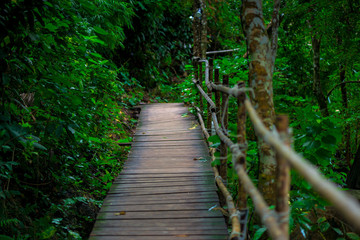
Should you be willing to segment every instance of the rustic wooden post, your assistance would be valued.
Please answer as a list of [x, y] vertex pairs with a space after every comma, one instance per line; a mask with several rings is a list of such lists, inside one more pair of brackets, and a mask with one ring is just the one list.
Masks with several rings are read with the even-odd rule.
[[[220, 148], [220, 158], [221, 164], [219, 170], [220, 175], [225, 182], [227, 179], [227, 161], [228, 149], [225, 143], [221, 141]], [[222, 127], [226, 132], [228, 125], [228, 105], [226, 100], [227, 98], [227, 94], [223, 93], [222, 94], [222, 105], [221, 110], [222, 108], [221, 115], [221, 121], [217, 120], [222, 123]], [[229, 85], [229, 76], [224, 74], [223, 79], [223, 83], [224, 87]]]
[[198, 70], [198, 62], [196, 58], [195, 60], [193, 60], [194, 71], [194, 75], [195, 81], [197, 81], [199, 76], [198, 75], [199, 71]]
[[[195, 81], [199, 81], [199, 68], [198, 70], [199, 63], [197, 58], [196, 57], [193, 61], [194, 71], [194, 75]], [[201, 94], [199, 91], [198, 95], [199, 93], [199, 97], [201, 101]], [[196, 91], [197, 91], [196, 85], [195, 87]]]
[[[215, 97], [216, 113], [216, 117], [218, 122], [220, 122], [221, 110], [221, 103], [220, 92], [216, 90], [214, 90], [215, 92]], [[218, 85], [220, 84], [220, 80], [219, 75], [220, 77], [219, 70], [220, 69], [215, 69], [214, 72], [214, 84]], [[224, 206], [226, 204], [226, 200], [224, 196], [221, 194], [219, 194], [219, 199], [221, 206]], [[221, 148], [220, 150], [220, 155], [221, 153]]]
[[[199, 75], [198, 82], [199, 80], [199, 84], [203, 89], [203, 69], [202, 65], [203, 66], [202, 62], [198, 62], [199, 68]], [[199, 91], [199, 107], [201, 111], [201, 115], [203, 113], [204, 109], [203, 98], [201, 93]]]
[[[217, 120], [220, 122], [221, 107], [220, 102], [220, 93], [219, 91], [215, 91], [215, 98], [216, 112], [217, 110], [216, 114]], [[215, 69], [214, 74], [215, 72], [214, 77], [214, 82], [217, 86], [218, 85], [220, 84], [219, 77], [219, 69]]]
[[[208, 103], [207, 113], [208, 111], [207, 118], [207, 125], [208, 133], [211, 134], [212, 124], [212, 115], [210, 105], [210, 103]], [[209, 82], [211, 83], [213, 80], [213, 59], [209, 59]], [[210, 99], [212, 99], [212, 91], [208, 88], [207, 87], [207, 92]]]
[[[276, 208], [278, 215], [279, 222], [280, 228], [284, 236], [286, 236], [286, 239], [289, 239], [289, 202], [290, 180], [291, 182], [290, 175], [290, 166], [287, 160], [282, 157], [278, 154], [276, 154], [277, 166], [277, 176]], [[278, 115], [276, 118], [276, 128], [282, 141], [284, 142], [284, 144], [290, 147], [291, 141], [288, 127], [289, 123], [288, 116], [284, 115]]]
[[[238, 109], [237, 114], [237, 143], [238, 143], [240, 147], [244, 149], [242, 152], [244, 156], [240, 158], [237, 163], [242, 165], [242, 166], [245, 172], [246, 170], [246, 152], [245, 147], [247, 143], [246, 142], [246, 111], [244, 103], [246, 96], [244, 92], [242, 92], [239, 96], [237, 100]], [[237, 202], [237, 208], [240, 210], [245, 210], [247, 207], [247, 195], [245, 191], [244, 187], [241, 183], [240, 178], [238, 184], [239, 184]], [[245, 240], [246, 238], [246, 225], [247, 224], [242, 221], [241, 222], [241, 229], [242, 235], [245, 236]], [[238, 88], [246, 87], [244, 82], [238, 82]]]

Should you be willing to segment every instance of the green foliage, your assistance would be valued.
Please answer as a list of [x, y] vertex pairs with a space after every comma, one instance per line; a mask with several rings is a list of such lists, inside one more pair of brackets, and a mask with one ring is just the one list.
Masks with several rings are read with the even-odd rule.
[[38, 1], [1, 1], [0, 12], [1, 19], [0, 50], [1, 89], [0, 124], [0, 204], [4, 207], [0, 209], [0, 234], [22, 239], [81, 239], [88, 233], [100, 204], [99, 200], [103, 198], [122, 165], [121, 160], [127, 151], [116, 144], [119, 139], [128, 138], [128, 128], [135, 123], [127, 118], [126, 108], [138, 104], [142, 97], [141, 88], [136, 79], [130, 77], [127, 68], [118, 69], [112, 60], [116, 48], [121, 47], [125, 38], [124, 27], [131, 27], [131, 19], [134, 14], [132, 2], [123, 1]]
[[[306, 2], [294, 0], [281, 5], [281, 25], [279, 31], [279, 45], [273, 81], [275, 109], [277, 113], [285, 113], [289, 115], [294, 137], [294, 148], [314, 165], [329, 179], [342, 187], [346, 187], [346, 179], [349, 169], [349, 162], [345, 161], [346, 151], [346, 137], [350, 139], [350, 157], [357, 150], [359, 141], [359, 102], [358, 85], [346, 85], [347, 94], [344, 101], [344, 93], [339, 84], [340, 80], [341, 65], [345, 70], [345, 81], [357, 81], [359, 77], [359, 41], [353, 29], [359, 30], [359, 4], [352, 1], [340, 1], [330, 4], [326, 1], [321, 0]], [[210, 42], [208, 46], [211, 50], [217, 50], [231, 48], [241, 48], [232, 56], [216, 57], [214, 67], [220, 69], [220, 80], [224, 74], [230, 74], [230, 86], [234, 86], [239, 81], [247, 81], [248, 60], [242, 57], [246, 51], [245, 40], [241, 44], [239, 40], [244, 40], [238, 23], [240, 10], [231, 1], [227, 4], [217, 3], [209, 4], [209, 36]], [[291, 203], [292, 208], [290, 222], [292, 234], [300, 234], [306, 237], [312, 232], [320, 233], [324, 236], [330, 232], [338, 234], [339, 238], [349, 238], [348, 229], [343, 227], [341, 221], [332, 221], [322, 215], [328, 203], [321, 198], [304, 179], [295, 172], [292, 172]], [[333, 87], [336, 89], [326, 99], [331, 116], [324, 118], [321, 114], [313, 93], [313, 56], [310, 38], [316, 34], [321, 40], [321, 51], [320, 74], [323, 91], [326, 96]], [[253, 128], [247, 122], [247, 137], [248, 141], [247, 158], [247, 169], [254, 182], [257, 183], [258, 173], [258, 149]], [[182, 96], [185, 102], [198, 104], [198, 92], [191, 82], [191, 74], [182, 84]], [[236, 104], [235, 100], [229, 100], [229, 136], [235, 141]], [[229, 178], [228, 185], [235, 198], [237, 195], [237, 179], [233, 177], [231, 169], [231, 161], [228, 161], [229, 171]], [[249, 228], [251, 235], [259, 239], [265, 230], [251, 222]], [[264, 2], [264, 16], [270, 20], [272, 5], [268, 2]], [[219, 143], [213, 135], [209, 140], [213, 141], [213, 147], [218, 147]], [[193, 72], [193, 67], [189, 65], [185, 67], [189, 72]], [[350, 128], [348, 137], [345, 130]], [[212, 164], [219, 165], [219, 160]], [[203, 116], [207, 116], [205, 108]], [[251, 209], [252, 203], [248, 202]]]
[[132, 27], [125, 28], [125, 32], [126, 38], [124, 42], [125, 48], [118, 48], [118, 55], [122, 57], [114, 60], [118, 66], [128, 66], [131, 70], [131, 76], [139, 80], [147, 89], [166, 86], [174, 84], [184, 72], [184, 63], [189, 57], [191, 53], [191, 45], [192, 41], [190, 17], [192, 13], [192, 2], [180, 0], [174, 1], [164, 1], [146, 0], [144, 1], [134, 1], [135, 17], [133, 18]]

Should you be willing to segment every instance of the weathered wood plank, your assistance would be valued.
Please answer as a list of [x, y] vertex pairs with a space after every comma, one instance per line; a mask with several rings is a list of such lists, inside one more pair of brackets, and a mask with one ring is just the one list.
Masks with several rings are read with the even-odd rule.
[[197, 129], [189, 130], [167, 130], [155, 131], [153, 130], [139, 131], [134, 134], [134, 136], [146, 136], [163, 135], [169, 135], [186, 134], [192, 133], [196, 134], [200, 134], [201, 135], [202, 133], [200, 129], [196, 128]]
[[187, 235], [213, 235], [224, 234], [224, 230], [214, 229], [210, 229], [200, 230], [196, 229], [178, 230], [145, 230], [141, 229], [135, 230], [131, 230], [115, 228], [95, 228], [92, 234], [92, 235], [103, 236], [158, 236], [166, 236]]
[[125, 214], [121, 216], [122, 212], [100, 212], [97, 217], [97, 219], [112, 219], [116, 220], [125, 219], [171, 219], [176, 218], [174, 219], [185, 218], [192, 218], [195, 216], [198, 218], [222, 218], [223, 216], [220, 212], [210, 211], [192, 210], [194, 211], [159, 211], [137, 212], [125, 212]]
[[194, 140], [190, 141], [184, 140], [180, 140], [176, 141], [168, 141], [150, 142], [132, 142], [132, 147], [154, 146], [154, 147], [163, 146], [174, 146], [178, 147], [183, 146], [187, 146], [202, 147], [206, 148], [206, 143], [202, 140]]
[[170, 199], [174, 200], [175, 199], [183, 199], [187, 200], [192, 199], [204, 199], [208, 198], [217, 197], [217, 194], [214, 192], [203, 192], [193, 193], [189, 192], [185, 194], [181, 193], [165, 194], [158, 194], [143, 196], [139, 196], [133, 197], [135, 196], [128, 196], [121, 194], [112, 194], [107, 196], [107, 199], [112, 198], [119, 199], [119, 201], [124, 201], [124, 199], [134, 200], [136, 199], [141, 200], [145, 203], [149, 200], [153, 199], [154, 200], [158, 199], [159, 201], [161, 200]]
[[108, 198], [105, 202], [104, 200], [103, 206], [107, 206], [109, 205], [113, 206], [118, 205], [118, 206], [127, 205], [135, 205], [139, 206], [146, 205], [151, 205], [172, 204], [190, 204], [195, 203], [193, 204], [202, 203], [208, 203], [214, 206], [217, 205], [218, 201], [218, 197], [216, 195], [211, 197], [200, 199], [169, 199], [141, 199], [143, 200], [137, 199], [126, 199], [120, 202], [118, 198]]
[[[172, 240], [178, 240], [182, 239], [191, 240], [225, 240], [227, 239], [227, 235], [214, 235], [210, 236], [202, 235], [189, 235], [191, 236], [185, 235], [178, 235], [176, 236], [126, 236], [121, 236], [121, 240]], [[90, 236], [89, 240], [97, 240], [101, 239], [102, 240], [119, 240], [119, 236]]]
[[217, 195], [213, 195], [205, 198], [199, 198], [177, 199], [164, 199], [152, 198], [148, 199], [130, 198], [121, 198], [110, 196], [107, 197], [103, 204], [103, 206], [112, 205], [136, 205], [140, 206], [143, 205], [176, 204], [189, 203], [187, 204], [198, 203], [208, 203], [212, 205], [216, 205], [218, 203], [218, 199]]
[[[148, 226], [138, 225], [134, 226], [132, 225], [126, 226], [126, 230], [137, 230], [137, 232], [140, 228], [142, 231], [161, 231], [165, 230], [176, 231], [181, 231], [194, 230], [192, 229], [199, 230], [224, 230], [224, 226], [215, 224], [209, 225], [200, 225], [188, 223], [184, 224], [186, 225], [178, 226], [171, 226], [170, 228], [168, 222], [164, 222], [162, 226]], [[100, 225], [98, 223], [94, 228], [94, 229], [101, 228], [108, 228], [110, 229], [115, 228], [119, 228], [119, 226], [109, 226], [111, 225], [106, 223], [109, 222], [113, 222], [117, 223], [122, 221], [105, 221], [103, 222], [107, 224]], [[100, 221], [98, 222], [102, 221], [104, 220], [98, 220]]]
[[138, 142], [153, 142], [164, 141], [168, 141], [187, 140], [200, 140], [204, 137], [197, 135], [192, 134], [188, 136], [186, 135], [177, 135], [159, 136], [135, 136], [133, 141]]
[[157, 221], [151, 220], [147, 220], [147, 219], [139, 221], [140, 220], [123, 220], [115, 221], [101, 220], [97, 220], [94, 227], [112, 227], [127, 228], [132, 229], [140, 227], [149, 228], [162, 228], [166, 227], [171, 228], [188, 228], [193, 229], [199, 227], [200, 229], [204, 229], [210, 227], [217, 229], [224, 229], [226, 225], [222, 218], [192, 218], [188, 219], [158, 219]]
[[[140, 178], [140, 176], [137, 178], [127, 178], [124, 176], [120, 176], [115, 179], [114, 183], [130, 183], [149, 182], [153, 183], [170, 182], [179, 182], [178, 176], [168, 177], [148, 178]], [[185, 176], [181, 177], [181, 182], [188, 182], [201, 181], [205, 181], [214, 182], [214, 177], [210, 175], [200, 176], [193, 176], [189, 175], [191, 176]]]
[[214, 188], [210, 187], [208, 188], [193, 188], [183, 189], [179, 188], [173, 189], [169, 188], [165, 189], [157, 189], [146, 191], [145, 190], [141, 191], [125, 191], [121, 189], [111, 189], [108, 194], [114, 194], [132, 196], [151, 195], [168, 194], [168, 195], [176, 193], [180, 193], [187, 194], [192, 193], [207, 192], [211, 192], [215, 191]]
[[162, 176], [168, 175], [166, 176], [171, 176], [171, 174], [177, 174], [178, 176], [182, 175], [183, 176], [194, 174], [199, 175], [211, 175], [214, 173], [210, 170], [206, 170], [202, 171], [198, 169], [182, 168], [167, 169], [165, 170], [160, 168], [158, 169], [132, 169], [127, 169], [125, 170], [127, 171], [120, 175], [134, 175], [143, 174], [150, 175], [154, 174]]
[[218, 205], [211, 203], [193, 203], [191, 204], [187, 203], [183, 203], [181, 204], [164, 204], [142, 205], [137, 206], [131, 205], [110, 205], [102, 207], [102, 212], [119, 212], [123, 211], [128, 212], [133, 211], [131, 212], [138, 211], [164, 211], [179, 210], [177, 211], [183, 210], [187, 211], [188, 210], [208, 210], [213, 207]]
[[132, 183], [122, 183], [117, 182], [113, 184], [113, 187], [122, 188], [127, 188], [125, 189], [134, 188], [138, 188], [136, 189], [143, 188], [152, 188], [171, 187], [180, 187], [192, 185], [195, 186], [200, 185], [200, 186], [204, 185], [209, 186], [213, 185], [213, 182], [208, 180], [202, 180], [200, 181], [192, 181], [186, 182], [182, 181], [168, 182], [152, 183], [154, 182]]
[[127, 189], [119, 186], [115, 186], [110, 189], [109, 194], [114, 194], [114, 193], [130, 195], [140, 195], [161, 194], [165, 194], [180, 193], [201, 192], [207, 192], [216, 191], [216, 187], [215, 186], [203, 185], [197, 185], [193, 186], [169, 186], [158, 188], [133, 188]]

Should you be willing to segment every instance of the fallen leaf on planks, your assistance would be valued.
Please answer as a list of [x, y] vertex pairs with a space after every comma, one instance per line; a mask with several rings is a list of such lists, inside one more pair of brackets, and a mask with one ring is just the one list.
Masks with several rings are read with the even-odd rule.
[[124, 211], [122, 211], [114, 214], [117, 216], [122, 215], [126, 215], [126, 212]]
[[196, 129], [198, 125], [196, 124], [195, 124], [190, 128], [188, 129], [191, 130]]

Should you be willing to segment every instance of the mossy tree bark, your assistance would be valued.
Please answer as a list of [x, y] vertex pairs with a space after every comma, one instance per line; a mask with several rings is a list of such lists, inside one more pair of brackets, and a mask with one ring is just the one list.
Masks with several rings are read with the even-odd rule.
[[[273, 126], [275, 118], [275, 112], [273, 100], [273, 86], [272, 82], [276, 55], [278, 43], [279, 14], [280, 4], [280, 0], [274, 0], [274, 8], [270, 27], [266, 27], [264, 22], [262, 0], [244, 0], [242, 11], [242, 22], [247, 41], [249, 56], [250, 56], [249, 69], [249, 85], [254, 91], [256, 97], [252, 100], [257, 109], [257, 112], [262, 119], [266, 127], [270, 128]], [[259, 173], [259, 188], [268, 204], [275, 205], [275, 188], [276, 164], [274, 152], [269, 145], [265, 143], [262, 139], [258, 139], [258, 144], [260, 156]]]

